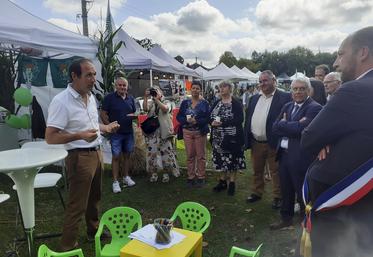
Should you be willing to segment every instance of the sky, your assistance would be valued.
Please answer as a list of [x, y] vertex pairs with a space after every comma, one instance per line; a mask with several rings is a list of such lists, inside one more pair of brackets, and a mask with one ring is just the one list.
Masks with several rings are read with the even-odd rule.
[[[172, 56], [182, 55], [186, 63], [194, 63], [197, 56], [197, 61], [208, 67], [216, 66], [220, 56], [226, 51], [230, 51], [238, 58], [250, 58], [253, 51], [262, 52], [266, 50], [283, 52], [297, 46], [304, 46], [315, 52], [333, 52], [337, 50], [340, 43], [348, 34], [373, 23], [373, 1], [367, 0], [211, 0], [110, 0], [111, 10], [116, 27], [123, 24], [123, 28], [129, 35], [138, 39], [149, 38], [155, 43], [159, 44]], [[39, 17], [60, 26], [78, 33], [82, 32], [81, 23], [81, 0], [12, 0], [22, 8]], [[89, 31], [91, 35], [95, 34], [105, 22], [107, 6], [107, 0], [95, 0], [88, 4]]]

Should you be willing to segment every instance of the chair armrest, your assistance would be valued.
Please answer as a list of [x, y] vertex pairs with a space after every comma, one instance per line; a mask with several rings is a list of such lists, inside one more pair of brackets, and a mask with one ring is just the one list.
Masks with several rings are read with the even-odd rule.
[[101, 242], [100, 239], [103, 232], [103, 227], [104, 227], [102, 223], [100, 223], [97, 231], [95, 235], [95, 247], [96, 257], [100, 257], [101, 255], [100, 253], [102, 248], [101, 246]]
[[233, 246], [231, 249], [229, 257], [234, 257], [236, 253], [237, 254], [249, 257], [253, 257], [255, 253], [254, 251], [250, 251], [245, 249]]
[[67, 255], [65, 256], [73, 256], [84, 257], [82, 250], [83, 249], [78, 248], [80, 249], [69, 250], [71, 251], [69, 251], [63, 253]]

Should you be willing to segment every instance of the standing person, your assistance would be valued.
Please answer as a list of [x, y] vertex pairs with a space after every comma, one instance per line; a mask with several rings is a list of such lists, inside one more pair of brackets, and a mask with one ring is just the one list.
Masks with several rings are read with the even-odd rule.
[[[157, 169], [158, 171], [158, 157], [161, 156], [162, 176], [162, 182], [165, 183], [169, 182], [169, 176], [168, 172], [171, 172], [177, 178], [180, 174], [178, 164], [177, 164], [174, 150], [171, 142], [174, 135], [171, 117], [171, 106], [168, 102], [163, 100], [163, 95], [161, 89], [157, 87], [154, 87], [150, 89], [146, 89], [144, 97], [143, 108], [145, 112], [148, 112], [148, 117], [157, 116], [160, 124], [156, 131], [150, 134], [144, 134], [147, 147], [147, 154], [146, 158], [147, 164], [147, 170], [151, 175], [150, 182], [156, 182], [158, 179]], [[148, 102], [149, 96], [153, 99], [149, 104]]]
[[327, 100], [328, 102], [337, 90], [338, 90], [342, 83], [341, 78], [341, 76], [339, 72], [332, 72], [325, 76], [323, 83], [325, 87], [325, 91], [327, 95]]
[[291, 82], [292, 101], [284, 105], [279, 116], [273, 125], [273, 133], [280, 137], [277, 149], [277, 158], [279, 161], [279, 172], [282, 200], [281, 211], [281, 221], [270, 225], [270, 229], [279, 229], [289, 226], [293, 224], [295, 197], [296, 196], [303, 214], [304, 207], [302, 199], [302, 187], [306, 171], [311, 162], [317, 157], [301, 152], [300, 147], [301, 133], [321, 110], [322, 106], [315, 101], [310, 96], [311, 86], [308, 78], [297, 78]]
[[248, 107], [249, 100], [252, 95], [253, 95], [254, 87], [247, 84], [246, 87], [246, 89], [242, 96], [242, 102], [244, 110]]
[[188, 172], [187, 185], [192, 186], [196, 184], [198, 186], [203, 186], [205, 183], [206, 175], [205, 171], [206, 159], [206, 144], [207, 134], [209, 131], [208, 124], [210, 116], [209, 109], [209, 105], [207, 101], [201, 97], [202, 84], [198, 81], [193, 81], [191, 89], [192, 99], [187, 99], [182, 101], [177, 117], [177, 119], [182, 127], [187, 156], [187, 164]]
[[325, 64], [321, 64], [317, 66], [316, 65], [314, 75], [315, 79], [316, 79], [322, 82], [322, 80], [323, 82], [325, 77], [330, 71], [329, 66]]
[[[308, 194], [304, 191], [306, 203], [311, 209], [312, 225], [311, 236], [313, 257], [337, 257], [356, 256], [363, 257], [372, 256], [373, 248], [372, 240], [373, 236], [373, 225], [372, 218], [373, 208], [372, 175], [365, 171], [372, 168], [373, 138], [373, 121], [371, 117], [373, 109], [373, 27], [366, 27], [351, 34], [344, 40], [339, 48], [334, 65], [337, 71], [341, 73], [342, 85], [323, 109], [303, 133], [300, 147], [309, 152], [315, 154], [319, 153], [318, 159], [311, 165], [306, 175], [305, 186], [308, 190]], [[334, 196], [336, 200], [333, 205], [326, 201]], [[321, 208], [325, 207], [324, 211], [316, 211], [320, 204], [324, 204]]]
[[233, 196], [235, 192], [235, 183], [237, 171], [246, 168], [243, 147], [243, 131], [242, 127], [243, 119], [243, 111], [241, 103], [232, 97], [232, 85], [228, 82], [222, 82], [219, 86], [221, 98], [212, 108], [211, 115], [211, 121], [212, 133], [211, 131], [213, 154], [213, 163], [216, 170], [222, 172], [219, 182], [213, 189], [215, 192], [219, 192], [228, 188], [227, 194]]
[[323, 82], [319, 80], [312, 78], [310, 80], [311, 86], [312, 86], [310, 95], [312, 99], [316, 101], [318, 103], [323, 106], [325, 105], [327, 101], [325, 89]]
[[115, 81], [115, 92], [108, 94], [104, 99], [100, 116], [104, 124], [108, 124], [114, 121], [118, 121], [120, 128], [117, 132], [111, 135], [110, 139], [112, 155], [112, 168], [113, 182], [112, 187], [113, 193], [121, 193], [121, 188], [118, 180], [119, 176], [123, 178], [123, 184], [126, 186], [134, 186], [135, 182], [131, 178], [129, 174], [130, 156], [134, 149], [134, 135], [132, 123], [136, 109], [134, 98], [128, 94], [128, 81], [123, 77], [118, 77]]
[[78, 247], [79, 224], [84, 214], [87, 226], [87, 235], [89, 239], [93, 239], [96, 233], [99, 223], [98, 212], [99, 202], [101, 198], [101, 185], [103, 165], [103, 160], [100, 148], [101, 139], [100, 132], [115, 132], [119, 127], [118, 122], [113, 122], [107, 125], [99, 124], [95, 98], [91, 91], [96, 81], [96, 70], [90, 59], [80, 59], [73, 62], [69, 68], [69, 74], [72, 82], [68, 85], [66, 89], [54, 97], [49, 107], [47, 125], [45, 137], [48, 144], [66, 144], [68, 155], [65, 160], [66, 164], [66, 170], [69, 186], [69, 196], [65, 214], [61, 243], [61, 250], [66, 251]]
[[280, 113], [281, 109], [287, 102], [291, 101], [291, 95], [276, 89], [276, 79], [272, 71], [268, 70], [262, 72], [259, 78], [260, 93], [252, 96], [246, 112], [245, 130], [245, 147], [251, 150], [251, 156], [254, 174], [252, 193], [247, 199], [247, 203], [253, 203], [261, 199], [264, 189], [264, 169], [267, 161], [272, 178], [273, 188], [273, 197], [272, 208], [277, 209], [281, 207], [281, 195], [278, 171], [278, 164], [276, 160], [276, 148], [278, 140], [278, 136], [272, 133], [272, 128], [273, 124]]

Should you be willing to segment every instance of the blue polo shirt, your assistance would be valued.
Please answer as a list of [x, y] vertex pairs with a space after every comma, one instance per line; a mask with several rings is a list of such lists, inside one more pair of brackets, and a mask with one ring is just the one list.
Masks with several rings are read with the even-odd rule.
[[102, 109], [108, 113], [110, 123], [117, 120], [120, 125], [120, 129], [116, 133], [123, 134], [133, 133], [132, 122], [133, 118], [126, 115], [132, 113], [136, 112], [135, 102], [134, 98], [127, 94], [126, 98], [124, 99], [119, 95], [115, 92], [106, 95], [103, 102]]

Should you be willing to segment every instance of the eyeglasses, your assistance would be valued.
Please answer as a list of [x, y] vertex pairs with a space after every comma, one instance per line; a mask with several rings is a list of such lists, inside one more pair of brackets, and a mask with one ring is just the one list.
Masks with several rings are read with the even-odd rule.
[[295, 87], [290, 89], [292, 90], [290, 91], [297, 92], [304, 92], [308, 89], [305, 87]]

